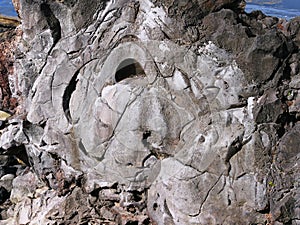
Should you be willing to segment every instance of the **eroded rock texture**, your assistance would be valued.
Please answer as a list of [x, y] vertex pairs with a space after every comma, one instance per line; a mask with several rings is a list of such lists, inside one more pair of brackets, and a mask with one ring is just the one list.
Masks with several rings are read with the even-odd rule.
[[19, 23], [17, 19], [6, 17], [0, 15], [0, 108], [11, 113], [14, 113], [17, 106], [17, 102], [18, 102], [17, 98], [19, 98], [18, 93], [16, 93], [14, 89], [15, 83], [13, 76], [14, 72], [13, 68], [14, 58], [14, 53], [17, 47], [17, 44], [21, 36], [21, 29], [15, 29]]
[[2, 153], [13, 156], [21, 165], [0, 179], [4, 196], [9, 197], [2, 211], [2, 224], [238, 224], [300, 224], [299, 195], [299, 94], [299, 18], [288, 22], [265, 16], [259, 12], [244, 14], [242, 1], [227, 0], [211, 1], [79, 1], [27, 1], [19, 0], [18, 4], [23, 34], [18, 46], [18, 56], [14, 63], [15, 73], [18, 77], [15, 87], [22, 95], [26, 116], [21, 112], [8, 122], [7, 126], [2, 132], [0, 143]]

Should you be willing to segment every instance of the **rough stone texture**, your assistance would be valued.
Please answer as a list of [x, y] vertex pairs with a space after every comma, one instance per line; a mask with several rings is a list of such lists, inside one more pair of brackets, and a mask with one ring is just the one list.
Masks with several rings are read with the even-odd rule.
[[14, 87], [13, 75], [14, 51], [16, 50], [16, 46], [21, 36], [21, 30], [15, 30], [16, 26], [19, 24], [18, 20], [6, 17], [0, 16], [0, 106], [1, 110], [4, 110], [9, 112], [14, 113], [17, 106], [18, 99], [19, 97], [17, 93], [13, 93]]
[[300, 132], [299, 61], [299, 23], [297, 18], [289, 22], [266, 16], [259, 12], [244, 14], [242, 1], [227, 0], [211, 1], [88, 1], [31, 1], [19, 0], [18, 4], [23, 34], [18, 46], [17, 57], [14, 64], [15, 74], [13, 93], [21, 92], [20, 108], [27, 113], [26, 119], [22, 113], [15, 115], [2, 130], [0, 142], [1, 152], [4, 156], [0, 158], [1, 163], [12, 170], [3, 172], [0, 179], [0, 195], [4, 196], [1, 210], [2, 224], [205, 224], [299, 224], [299, 162], [298, 137]]

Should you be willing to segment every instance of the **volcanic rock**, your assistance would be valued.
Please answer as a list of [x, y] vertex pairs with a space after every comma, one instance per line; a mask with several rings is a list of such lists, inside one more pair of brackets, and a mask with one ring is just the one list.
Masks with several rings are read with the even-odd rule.
[[214, 224], [299, 224], [299, 152], [297, 148], [299, 132], [299, 52], [297, 19], [287, 22], [256, 12], [248, 14], [243, 11], [243, 0], [200, 1], [156, 1], [152, 0], [112, 1], [31, 1], [19, 0], [22, 36], [19, 41], [12, 73], [14, 88], [7, 89], [8, 96], [19, 93], [19, 108], [3, 129], [0, 141], [1, 152], [15, 159], [11, 166], [16, 169], [12, 174], [16, 176], [6, 190], [10, 195], [10, 209], [5, 208], [2, 224]]

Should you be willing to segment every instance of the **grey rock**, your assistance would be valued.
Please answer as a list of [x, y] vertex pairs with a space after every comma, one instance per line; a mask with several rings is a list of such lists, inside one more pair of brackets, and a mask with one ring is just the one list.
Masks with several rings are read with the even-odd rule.
[[[277, 83], [280, 78], [275, 74], [281, 64], [281, 61], [287, 57], [289, 53], [293, 51], [293, 43], [287, 39], [282, 34], [282, 33], [273, 28], [278, 24], [278, 19], [272, 22], [273, 26], [270, 27], [273, 29], [264, 29], [265, 27], [270, 25], [265, 16], [261, 18], [258, 17], [252, 18], [256, 15], [239, 15], [232, 11], [227, 9], [223, 9], [215, 13], [212, 13], [206, 16], [203, 20], [202, 26], [204, 41], [210, 40], [215, 42], [219, 46], [233, 52], [237, 62], [245, 74], [245, 78], [251, 83], [263, 83], [269, 80], [273, 80], [272, 82], [268, 82], [268, 86], [274, 86], [273, 82]], [[220, 21], [219, 23], [214, 23], [215, 20]], [[248, 25], [250, 26], [243, 26], [243, 24]]]
[[299, 85], [300, 87], [299, 82], [300, 78], [300, 74], [296, 74], [298, 75], [292, 77], [291, 80], [290, 84], [289, 84], [291, 88], [295, 89], [299, 89]]
[[11, 174], [7, 174], [5, 175], [0, 178], [0, 186], [3, 187], [9, 192], [12, 190], [12, 182], [15, 177], [15, 175]]
[[299, 17], [297, 17], [288, 22], [287, 27], [286, 29], [288, 34], [293, 40], [295, 44], [299, 47], [300, 45], [300, 32], [299, 19], [300, 21]]
[[[12, 204], [7, 212], [6, 224], [162, 224], [275, 224], [296, 223], [299, 217], [299, 177], [298, 164], [299, 108], [297, 23], [280, 24], [278, 19], [266, 16], [258, 12], [250, 14], [243, 13], [242, 1], [219, 0], [212, 4], [207, 1], [93, 1], [88, 3], [83, 1], [20, 1], [20, 13], [23, 35], [19, 45], [20, 57], [16, 59], [15, 66], [18, 86], [24, 99], [21, 104], [27, 112], [26, 121], [9, 124], [3, 131], [0, 140], [1, 151], [13, 152], [14, 147], [20, 147], [26, 154], [26, 165], [6, 188], [11, 191], [10, 199]], [[289, 27], [289, 31], [282, 29], [281, 25]]]
[[0, 147], [6, 150], [13, 147], [22, 145], [28, 143], [27, 137], [23, 130], [23, 123], [21, 120], [17, 120], [15, 121], [10, 121], [10, 123], [2, 132], [2, 134], [0, 140]]
[[29, 196], [33, 196], [35, 189], [37, 189], [38, 185], [38, 179], [36, 175], [34, 173], [30, 172], [29, 173], [22, 175], [24, 176], [19, 176], [14, 179], [12, 184], [13, 186], [12, 192], [10, 198], [11, 201], [15, 203], [22, 201], [25, 198]]

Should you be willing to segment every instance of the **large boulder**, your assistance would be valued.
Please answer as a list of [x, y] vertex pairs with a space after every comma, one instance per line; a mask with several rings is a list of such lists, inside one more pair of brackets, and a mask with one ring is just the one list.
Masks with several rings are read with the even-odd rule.
[[[4, 224], [51, 224], [55, 223], [74, 224], [100, 223], [115, 224], [232, 224], [299, 223], [299, 207], [297, 197], [299, 193], [299, 170], [292, 170], [297, 165], [287, 159], [298, 160], [295, 137], [298, 133], [298, 57], [296, 31], [288, 33], [281, 26], [279, 19], [266, 16], [258, 12], [251, 14], [243, 13], [243, 1], [122, 1], [30, 1], [20, 0], [18, 4], [23, 36], [19, 43], [14, 69], [18, 76], [16, 90], [22, 93], [23, 102], [19, 102], [26, 112], [26, 118], [19, 112], [14, 116], [16, 120], [3, 130], [0, 142], [3, 152], [14, 156], [17, 161], [25, 164], [18, 171], [10, 186], [12, 207], [7, 212]], [[287, 184], [281, 181], [282, 176], [280, 168], [290, 171]], [[22, 152], [13, 153], [18, 146]]]

